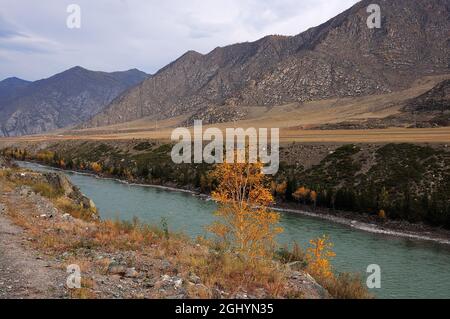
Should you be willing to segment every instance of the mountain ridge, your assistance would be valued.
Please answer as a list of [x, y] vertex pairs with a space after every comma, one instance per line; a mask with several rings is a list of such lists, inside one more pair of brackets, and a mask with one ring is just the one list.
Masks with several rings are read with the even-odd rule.
[[29, 82], [21, 88], [13, 87], [5, 91], [5, 98], [0, 100], [0, 136], [9, 136], [37, 134], [60, 128], [76, 125], [88, 119], [97, 113], [119, 95], [142, 81], [150, 75], [136, 69], [110, 73], [98, 71], [91, 71], [80, 66], [76, 66], [45, 79]]
[[0, 81], [0, 110], [3, 105], [4, 105], [9, 101], [14, 98], [19, 94], [21, 90], [28, 86], [31, 82], [15, 77], [10, 77]]
[[[381, 29], [369, 30], [366, 24], [368, 0], [364, 0], [321, 25], [294, 36], [267, 36], [254, 42], [246, 42], [217, 48], [206, 54], [189, 51], [157, 72], [154, 76], [116, 99], [104, 110], [87, 122], [83, 127], [95, 127], [127, 122], [144, 117], [164, 119], [186, 114], [191, 114], [185, 125], [192, 124], [193, 119], [206, 119], [211, 112], [218, 112], [214, 117], [209, 117], [208, 122], [222, 122], [242, 118], [239, 106], [274, 106], [294, 102], [302, 102], [337, 97], [361, 96], [387, 93], [405, 88], [415, 80], [423, 76], [448, 72], [450, 63], [448, 44], [450, 40], [446, 32], [449, 28], [448, 16], [450, 12], [449, 3], [443, 0], [388, 0], [380, 1], [383, 23]], [[228, 106], [221, 115], [217, 106]]]

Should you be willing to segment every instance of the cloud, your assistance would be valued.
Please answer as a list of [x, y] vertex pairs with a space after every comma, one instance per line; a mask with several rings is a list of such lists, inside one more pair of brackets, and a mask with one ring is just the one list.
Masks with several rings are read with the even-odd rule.
[[31, 34], [27, 34], [11, 23], [1, 16], [0, 17], [0, 47], [3, 52], [8, 51], [16, 51], [28, 53], [50, 53], [58, 47], [57, 43], [53, 41], [37, 36]]
[[197, 17], [192, 14], [188, 14], [187, 16], [180, 20], [180, 24], [181, 24], [187, 27], [189, 31], [188, 36], [194, 39], [206, 38], [210, 38], [219, 33], [228, 26], [224, 23], [220, 23], [208, 21], [203, 21], [201, 17]]
[[[17, 76], [32, 80], [47, 77], [76, 65], [81, 65], [89, 69], [109, 71], [130, 69], [135, 67], [152, 74], [190, 49], [206, 54], [216, 47], [246, 41], [253, 41], [269, 34], [293, 35], [324, 22], [354, 4], [358, 0], [214, 0], [210, 1], [198, 0], [169, 0], [165, 1], [153, 0], [54, 0], [29, 1], [3, 0], [0, 16], [0, 57], [8, 57], [0, 60], [0, 77]], [[66, 28], [67, 6], [75, 2], [81, 6], [81, 29], [70, 29]]]
[[14, 26], [13, 26], [9, 23], [6, 20], [1, 14], [0, 16], [0, 39], [3, 38], [9, 38], [13, 36], [17, 36], [21, 34], [16, 31], [14, 30]]

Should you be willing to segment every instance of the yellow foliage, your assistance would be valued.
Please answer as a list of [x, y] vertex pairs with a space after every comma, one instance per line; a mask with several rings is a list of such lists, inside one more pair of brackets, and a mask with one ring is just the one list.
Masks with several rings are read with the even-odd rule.
[[49, 151], [41, 151], [36, 154], [36, 159], [40, 161], [47, 162], [48, 162], [52, 161], [54, 157], [54, 153]]
[[91, 166], [90, 164], [92, 170], [97, 173], [101, 172], [102, 170], [102, 165], [96, 162], [92, 163], [91, 162]]
[[271, 194], [275, 195], [276, 193], [277, 184], [276, 183], [273, 179], [270, 183], [270, 188]]
[[310, 241], [310, 246], [307, 250], [306, 256], [308, 264], [307, 271], [314, 277], [320, 280], [324, 280], [333, 279], [334, 277], [331, 264], [329, 259], [337, 256], [332, 249], [333, 245], [329, 240], [327, 236], [324, 236]]
[[284, 196], [286, 192], [287, 187], [287, 183], [285, 180], [283, 183], [276, 185], [276, 194], [279, 195]]
[[[303, 200], [307, 199], [310, 194], [311, 191], [303, 186], [299, 188], [291, 195], [297, 200]], [[317, 197], [317, 194], [316, 195]]]
[[252, 164], [248, 163], [238, 163], [236, 164], [224, 163], [216, 166], [212, 174], [219, 183], [218, 189], [212, 193], [212, 197], [220, 204], [219, 210], [215, 214], [221, 218], [209, 228], [211, 231], [222, 240], [222, 244], [231, 246], [237, 252], [251, 259], [272, 255], [275, 245], [275, 239], [276, 235], [282, 232], [282, 228], [277, 226], [280, 216], [278, 213], [269, 211], [267, 207], [273, 202], [273, 197], [269, 189], [264, 184], [264, 176], [262, 172], [263, 165], [259, 163]]
[[311, 201], [315, 203], [317, 199], [317, 192], [315, 191], [311, 191], [310, 193], [310, 197]]

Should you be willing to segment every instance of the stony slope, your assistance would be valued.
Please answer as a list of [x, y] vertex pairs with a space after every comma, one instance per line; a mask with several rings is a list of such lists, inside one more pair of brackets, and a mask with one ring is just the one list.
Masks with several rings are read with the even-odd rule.
[[100, 111], [115, 98], [126, 90], [136, 85], [147, 77], [145, 73], [135, 69], [123, 72], [115, 72], [111, 73], [90, 71], [80, 67], [75, 67], [49, 78], [30, 83], [17, 79], [10, 79], [0, 82], [0, 136], [11, 136], [33, 134], [39, 133], [80, 123], [88, 119]]
[[[335, 97], [361, 96], [388, 92], [404, 88], [423, 75], [449, 73], [449, 27], [450, 3], [445, 0], [379, 0], [382, 11], [382, 29], [369, 30], [366, 24], [367, 16], [366, 8], [372, 1], [365, 0], [322, 25], [292, 37], [269, 36], [252, 43], [242, 43], [216, 49], [205, 55], [190, 51], [161, 70], [154, 76], [115, 100], [110, 106], [87, 123], [87, 127], [107, 125], [132, 121], [143, 117], [168, 118], [183, 114], [191, 115], [188, 124], [195, 118], [202, 118], [210, 122], [221, 122], [237, 119], [243, 116], [239, 106], [277, 105]], [[209, 116], [218, 106], [227, 106], [213, 116]]]
[[5, 106], [5, 104], [13, 99], [18, 96], [22, 90], [26, 88], [31, 82], [20, 79], [15, 77], [11, 77], [6, 79], [2, 81], [0, 81], [0, 109]]
[[441, 82], [432, 89], [423, 94], [416, 98], [412, 99], [406, 103], [405, 111], [430, 112], [439, 112], [444, 113], [450, 110], [450, 79]]

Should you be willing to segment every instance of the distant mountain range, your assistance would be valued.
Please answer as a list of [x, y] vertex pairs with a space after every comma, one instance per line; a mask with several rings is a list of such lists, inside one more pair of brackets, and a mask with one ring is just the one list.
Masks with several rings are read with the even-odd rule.
[[30, 82], [15, 78], [9, 78], [0, 82], [0, 136], [12, 136], [42, 133], [47, 131], [79, 124], [89, 119], [103, 109], [115, 98], [128, 89], [138, 84], [149, 76], [145, 73], [135, 69], [129, 71], [108, 73], [91, 71], [80, 67], [75, 67], [46, 79]]
[[225, 122], [242, 118], [245, 114], [240, 106], [272, 106], [338, 97], [350, 97], [386, 93], [406, 88], [414, 81], [424, 76], [450, 72], [450, 0], [381, 0], [376, 2], [381, 6], [382, 24], [381, 29], [368, 29], [367, 23], [368, 14], [366, 10], [373, 0], [364, 0], [326, 23], [295, 36], [269, 36], [252, 43], [242, 43], [216, 49], [205, 55], [190, 51], [114, 101], [84, 126], [91, 127], [102, 126], [131, 121], [145, 117], [163, 119], [189, 114], [185, 124], [192, 124], [194, 119], [202, 119], [207, 122]]
[[267, 36], [255, 42], [237, 44], [217, 48], [205, 55], [191, 50], [150, 77], [137, 70], [111, 73], [93, 72], [77, 67], [47, 79], [30, 83], [19, 79], [8, 79], [0, 82], [0, 135], [8, 136], [39, 133], [68, 126], [87, 127], [96, 127], [128, 122], [144, 118], [159, 120], [182, 116], [186, 125], [191, 125], [194, 119], [201, 119], [208, 123], [227, 122], [245, 118], [248, 107], [275, 107], [292, 103], [301, 104], [310, 101], [338, 98], [358, 97], [404, 90], [421, 78], [450, 73], [450, 0], [378, 0], [382, 15], [382, 24], [380, 29], [369, 29], [366, 22], [369, 15], [366, 9], [374, 1], [364, 0], [327, 22], [295, 36]]

